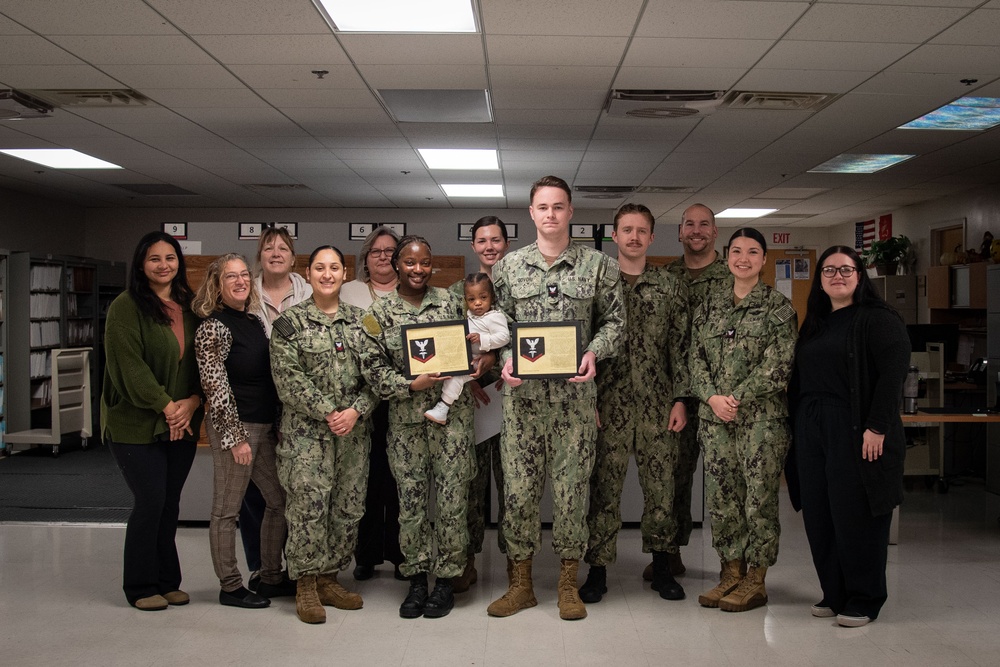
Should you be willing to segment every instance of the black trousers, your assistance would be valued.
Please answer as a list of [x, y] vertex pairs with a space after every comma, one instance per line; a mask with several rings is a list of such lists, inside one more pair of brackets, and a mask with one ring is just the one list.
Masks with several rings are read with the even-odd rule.
[[801, 403], [795, 416], [795, 445], [800, 482], [803, 519], [814, 563], [823, 593], [824, 602], [838, 614], [866, 616], [874, 620], [887, 599], [886, 568], [889, 534], [892, 514], [872, 515], [860, 472], [862, 433], [852, 430], [850, 404], [835, 398], [811, 398], [806, 396]]
[[404, 561], [399, 542], [399, 502], [397, 486], [389, 466], [387, 454], [388, 401], [381, 401], [373, 413], [368, 482], [365, 511], [358, 528], [358, 542], [355, 552], [355, 560], [358, 565], [375, 566], [387, 560], [397, 566]]
[[175, 542], [181, 492], [193, 462], [197, 443], [186, 441], [158, 442], [147, 444], [125, 444], [115, 443], [108, 439], [108, 445], [134, 498], [134, 506], [127, 523], [124, 548], [123, 589], [129, 603], [133, 604], [139, 599], [178, 590], [181, 582], [181, 570]]

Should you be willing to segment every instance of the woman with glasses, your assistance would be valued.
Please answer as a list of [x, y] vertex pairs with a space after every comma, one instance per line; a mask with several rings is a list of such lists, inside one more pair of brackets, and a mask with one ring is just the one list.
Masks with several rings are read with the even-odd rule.
[[796, 314], [788, 298], [759, 280], [766, 258], [766, 242], [758, 230], [742, 227], [729, 239], [728, 266], [733, 277], [728, 290], [714, 290], [692, 320], [692, 352], [690, 366], [692, 392], [702, 401], [699, 411], [699, 438], [703, 446], [706, 477], [706, 496], [712, 522], [713, 544], [723, 564], [719, 585], [698, 597], [700, 605], [739, 613], [768, 603], [764, 582], [767, 569], [776, 562], [780, 529], [778, 514], [779, 481], [789, 444], [786, 394], [797, 335]]
[[[358, 541], [354, 556], [356, 565], [353, 575], [356, 580], [367, 580], [374, 576], [376, 566], [386, 561], [393, 563], [395, 579], [406, 580], [398, 568], [404, 559], [399, 542], [399, 502], [397, 486], [390, 470], [387, 453], [387, 438], [389, 402], [384, 400], [379, 402], [372, 417], [372, 425], [367, 494], [364, 514], [359, 525]], [[398, 281], [391, 259], [399, 237], [391, 228], [378, 226], [366, 237], [358, 256], [358, 278], [344, 284], [341, 290], [341, 301], [367, 310], [373, 303], [395, 291]]]
[[845, 246], [832, 246], [821, 255], [808, 300], [807, 315], [799, 338], [790, 395], [794, 428], [794, 445], [786, 469], [793, 505], [801, 509], [813, 559], [824, 598], [810, 609], [815, 617], [836, 617], [839, 626], [861, 627], [876, 619], [887, 597], [886, 564], [892, 510], [902, 501], [905, 440], [899, 412], [901, 391], [910, 360], [910, 343], [902, 319], [875, 291], [855, 250]]
[[285, 538], [285, 498], [277, 477], [275, 447], [278, 398], [271, 372], [268, 341], [262, 321], [251, 312], [259, 306], [259, 296], [245, 260], [240, 254], [230, 253], [217, 258], [208, 268], [205, 279], [192, 304], [193, 312], [204, 319], [196, 334], [195, 349], [202, 385], [208, 404], [207, 431], [212, 450], [214, 467], [213, 496], [209, 536], [213, 565], [220, 582], [219, 602], [223, 605], [254, 609], [269, 607], [270, 599], [245, 588], [237, 563], [235, 541], [237, 516], [251, 478], [262, 494], [265, 504], [261, 529], [261, 585], [276, 586], [282, 583], [282, 550]]

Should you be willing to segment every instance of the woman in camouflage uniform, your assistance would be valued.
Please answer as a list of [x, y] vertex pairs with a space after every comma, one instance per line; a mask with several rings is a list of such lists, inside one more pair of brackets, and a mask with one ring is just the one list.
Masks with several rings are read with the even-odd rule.
[[341, 302], [339, 297], [346, 271], [342, 253], [332, 246], [320, 246], [310, 256], [308, 276], [314, 292], [309, 299], [288, 309], [274, 322], [271, 340], [271, 363], [275, 384], [282, 402], [281, 439], [277, 449], [279, 478], [287, 494], [286, 515], [289, 532], [286, 550], [290, 578], [297, 579], [296, 611], [302, 622], [325, 623], [324, 603], [342, 609], [359, 609], [363, 603], [361, 596], [343, 588], [337, 581], [337, 573], [349, 565], [357, 539], [357, 527], [364, 510], [368, 466], [369, 416], [379, 400], [363, 382], [358, 361], [360, 308]]
[[[410, 589], [398, 612], [404, 618], [447, 616], [454, 604], [453, 578], [462, 574], [466, 561], [468, 541], [466, 518], [469, 483], [475, 472], [473, 445], [473, 411], [470, 391], [464, 391], [453, 404], [447, 425], [439, 425], [423, 417], [441, 398], [440, 374], [424, 373], [409, 381], [405, 376], [407, 355], [400, 329], [401, 325], [465, 319], [464, 300], [444, 289], [428, 286], [432, 271], [432, 252], [426, 240], [415, 235], [402, 237], [393, 256], [393, 265], [400, 277], [397, 291], [375, 302], [364, 317], [362, 363], [365, 377], [380, 395], [390, 401], [388, 444], [389, 462], [398, 485], [400, 505], [400, 543], [405, 560], [400, 570], [410, 579]], [[433, 533], [428, 504], [428, 492], [432, 482], [436, 490]], [[434, 591], [428, 596], [428, 572], [436, 576]], [[492, 365], [493, 357], [487, 353], [485, 367]]]
[[730, 289], [712, 292], [692, 320], [692, 354], [690, 365], [692, 391], [701, 401], [699, 434], [704, 450], [707, 498], [712, 522], [713, 543], [723, 563], [720, 584], [698, 597], [701, 605], [731, 611], [745, 611], [767, 603], [764, 580], [767, 569], [776, 561], [780, 528], [778, 520], [778, 495], [780, 475], [789, 446], [786, 390], [791, 371], [797, 332], [795, 311], [787, 298], [760, 281], [760, 272], [766, 260], [766, 241], [755, 228], [738, 229], [729, 240], [728, 265], [733, 276]]

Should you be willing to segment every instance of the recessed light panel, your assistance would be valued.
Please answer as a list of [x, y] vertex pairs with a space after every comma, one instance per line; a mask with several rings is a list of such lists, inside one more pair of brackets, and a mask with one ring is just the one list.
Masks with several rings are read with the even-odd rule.
[[491, 198], [502, 198], [504, 195], [502, 184], [442, 184], [441, 186], [448, 197], [468, 197]]
[[895, 165], [914, 157], [916, 155], [894, 154], [842, 154], [827, 161], [807, 171], [811, 173], [841, 173], [864, 174], [874, 173]]
[[314, 0], [325, 10], [337, 30], [341, 32], [389, 32], [412, 33], [472, 33], [477, 31], [474, 14], [470, 0], [380, 0]]
[[968, 131], [979, 131], [989, 129], [1000, 124], [1000, 98], [980, 97], [963, 97], [902, 126], [897, 129], [963, 130]]
[[778, 210], [774, 208], [729, 208], [715, 215], [716, 218], [735, 218], [750, 219], [762, 217]]
[[66, 169], [122, 169], [121, 166], [99, 159], [71, 149], [12, 149], [0, 151], [8, 155], [53, 168]]
[[429, 169], [452, 170], [456, 169], [471, 170], [498, 170], [499, 166], [496, 149], [417, 149]]
[[380, 89], [378, 92], [395, 120], [399, 122], [470, 123], [489, 123], [493, 120], [487, 91], [482, 89]]

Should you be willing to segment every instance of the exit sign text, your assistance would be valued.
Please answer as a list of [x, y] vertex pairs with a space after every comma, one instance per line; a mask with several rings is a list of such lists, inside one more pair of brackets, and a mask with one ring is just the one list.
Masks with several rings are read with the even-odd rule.
[[773, 239], [772, 243], [777, 244], [788, 244], [790, 241], [790, 232], [774, 232], [773, 235]]

